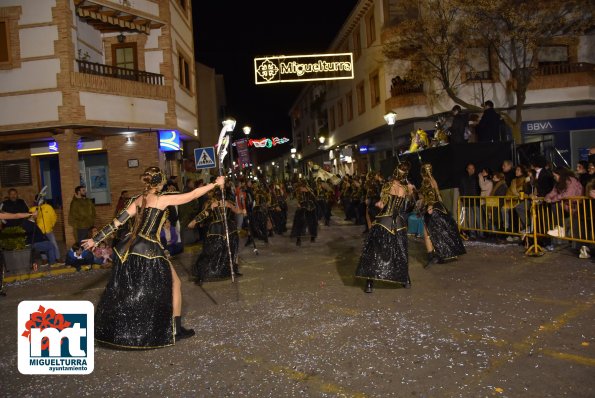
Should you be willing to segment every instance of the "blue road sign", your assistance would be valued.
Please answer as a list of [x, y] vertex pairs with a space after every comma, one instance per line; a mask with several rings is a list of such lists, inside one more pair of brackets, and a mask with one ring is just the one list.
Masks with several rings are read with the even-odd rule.
[[195, 169], [203, 169], [216, 168], [215, 153], [214, 147], [204, 147], [202, 148], [194, 148], [195, 164]]

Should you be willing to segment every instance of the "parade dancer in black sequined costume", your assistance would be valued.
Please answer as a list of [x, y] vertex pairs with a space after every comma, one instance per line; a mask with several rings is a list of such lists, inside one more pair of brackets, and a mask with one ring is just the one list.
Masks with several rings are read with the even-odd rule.
[[424, 221], [424, 238], [428, 256], [424, 267], [437, 262], [441, 263], [445, 261], [466, 253], [458, 228], [455, 221], [449, 213], [442, 201], [439, 191], [438, 185], [432, 175], [432, 164], [426, 163], [421, 166], [422, 182], [419, 192], [420, 197], [422, 201], [422, 210]]
[[[192, 228], [198, 223], [204, 223], [208, 224], [208, 230], [206, 239], [203, 248], [194, 265], [192, 271], [196, 284], [201, 285], [206, 281], [221, 279], [225, 279], [230, 277], [230, 262], [227, 247], [225, 227], [223, 221], [224, 214], [223, 210], [221, 190], [217, 189], [214, 193], [213, 198], [207, 204], [204, 210], [200, 212], [187, 227]], [[226, 211], [229, 235], [230, 250], [232, 257], [233, 268], [235, 277], [243, 275], [239, 272], [237, 262], [239, 243], [239, 233], [236, 222], [236, 215], [242, 211], [232, 202], [226, 199], [226, 207], [231, 210]], [[231, 197], [231, 192], [224, 195], [228, 198]]]
[[306, 236], [306, 229], [310, 237], [311, 242], [315, 242], [317, 236], [318, 226], [318, 221], [316, 211], [316, 198], [314, 194], [304, 181], [300, 181], [297, 185], [295, 193], [298, 206], [295, 212], [291, 234], [291, 238], [296, 238], [296, 245], [301, 246], [301, 238]]
[[265, 243], [269, 243], [269, 229], [272, 227], [269, 214], [270, 195], [260, 186], [256, 186], [254, 192], [254, 202], [252, 211], [250, 215], [250, 230], [252, 238], [264, 241]]
[[379, 201], [375, 204], [381, 210], [377, 214], [363, 245], [362, 252], [356, 272], [356, 277], [366, 279], [366, 293], [371, 293], [373, 289], [373, 281], [378, 280], [402, 284], [406, 289], [411, 286], [408, 269], [408, 249], [407, 226], [405, 215], [408, 203], [412, 198], [414, 187], [406, 181], [410, 166], [409, 162], [401, 162], [394, 171], [393, 180], [383, 185]]
[[277, 235], [281, 235], [287, 231], [286, 222], [287, 224], [287, 203], [284, 194], [279, 185], [275, 184], [273, 188], [270, 196], [269, 213], [272, 224], [273, 230]]
[[165, 253], [159, 238], [161, 228], [167, 217], [167, 206], [181, 205], [199, 197], [206, 193], [217, 185], [222, 186], [225, 180], [221, 175], [215, 182], [183, 194], [161, 194], [160, 190], [166, 182], [165, 175], [156, 167], [147, 168], [141, 178], [146, 187], [143, 194], [133, 198], [123, 211], [109, 224], [102, 229], [94, 238], [82, 241], [83, 248], [89, 250], [112, 234], [131, 217], [135, 217], [132, 232], [122, 239], [114, 249], [115, 256], [110, 280], [98, 303], [95, 318], [95, 336], [98, 341], [119, 347], [148, 349], [173, 345], [178, 339], [194, 336], [194, 330], [181, 327], [181, 282]]

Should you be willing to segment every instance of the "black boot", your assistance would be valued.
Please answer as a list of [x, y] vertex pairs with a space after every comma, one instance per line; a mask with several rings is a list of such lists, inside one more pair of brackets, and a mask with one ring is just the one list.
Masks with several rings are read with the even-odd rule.
[[427, 259], [423, 266], [425, 268], [426, 268], [431, 264], [432, 264], [436, 263], [437, 259], [434, 251], [427, 253]]
[[268, 235], [268, 237], [273, 237], [273, 230], [269, 230]]
[[371, 279], [367, 279], [365, 291], [365, 293], [372, 293], [373, 291], [373, 280]]
[[239, 271], [239, 266], [236, 264], [234, 264], [233, 270], [234, 276], [239, 277], [244, 275], [240, 272]]
[[191, 337], [195, 335], [195, 333], [194, 329], [187, 329], [181, 326], [181, 316], [176, 316], [175, 318], [174, 316], [175, 322], [175, 331], [176, 329], [175, 340], [179, 340]]
[[314, 243], [316, 238], [315, 236], [312, 236], [310, 240], [313, 244]]
[[203, 285], [203, 279], [201, 277], [197, 277], [194, 282], [196, 285], [201, 286]]
[[409, 276], [407, 278], [407, 282], [403, 283], [403, 287], [406, 289], [410, 289], [411, 287], [411, 282]]
[[298, 237], [296, 242], [296, 246], [301, 246], [301, 239], [302, 238]]

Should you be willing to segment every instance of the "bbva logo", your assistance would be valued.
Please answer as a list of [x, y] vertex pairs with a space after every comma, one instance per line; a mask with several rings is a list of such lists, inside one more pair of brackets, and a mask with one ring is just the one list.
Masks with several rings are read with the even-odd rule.
[[538, 131], [548, 129], [548, 128], [552, 130], [553, 126], [550, 121], [546, 122], [536, 122], [528, 123], [527, 126], [527, 131]]
[[92, 372], [94, 365], [94, 311], [93, 304], [87, 301], [22, 301], [18, 307], [18, 359], [19, 371], [24, 374], [87, 374]]

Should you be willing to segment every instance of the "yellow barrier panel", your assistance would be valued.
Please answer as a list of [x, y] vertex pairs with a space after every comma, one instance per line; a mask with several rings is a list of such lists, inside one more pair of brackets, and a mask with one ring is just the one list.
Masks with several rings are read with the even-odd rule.
[[463, 233], [476, 233], [482, 236], [486, 234], [499, 235], [506, 235], [508, 241], [512, 241], [527, 238], [532, 239], [533, 243], [527, 250], [526, 255], [543, 255], [543, 250], [537, 243], [538, 237], [549, 237], [586, 244], [595, 244], [595, 229], [593, 223], [594, 210], [593, 199], [585, 197], [575, 197], [567, 198], [557, 202], [548, 203], [542, 198], [495, 196], [480, 197], [476, 196], [460, 196], [457, 205], [459, 230]]

